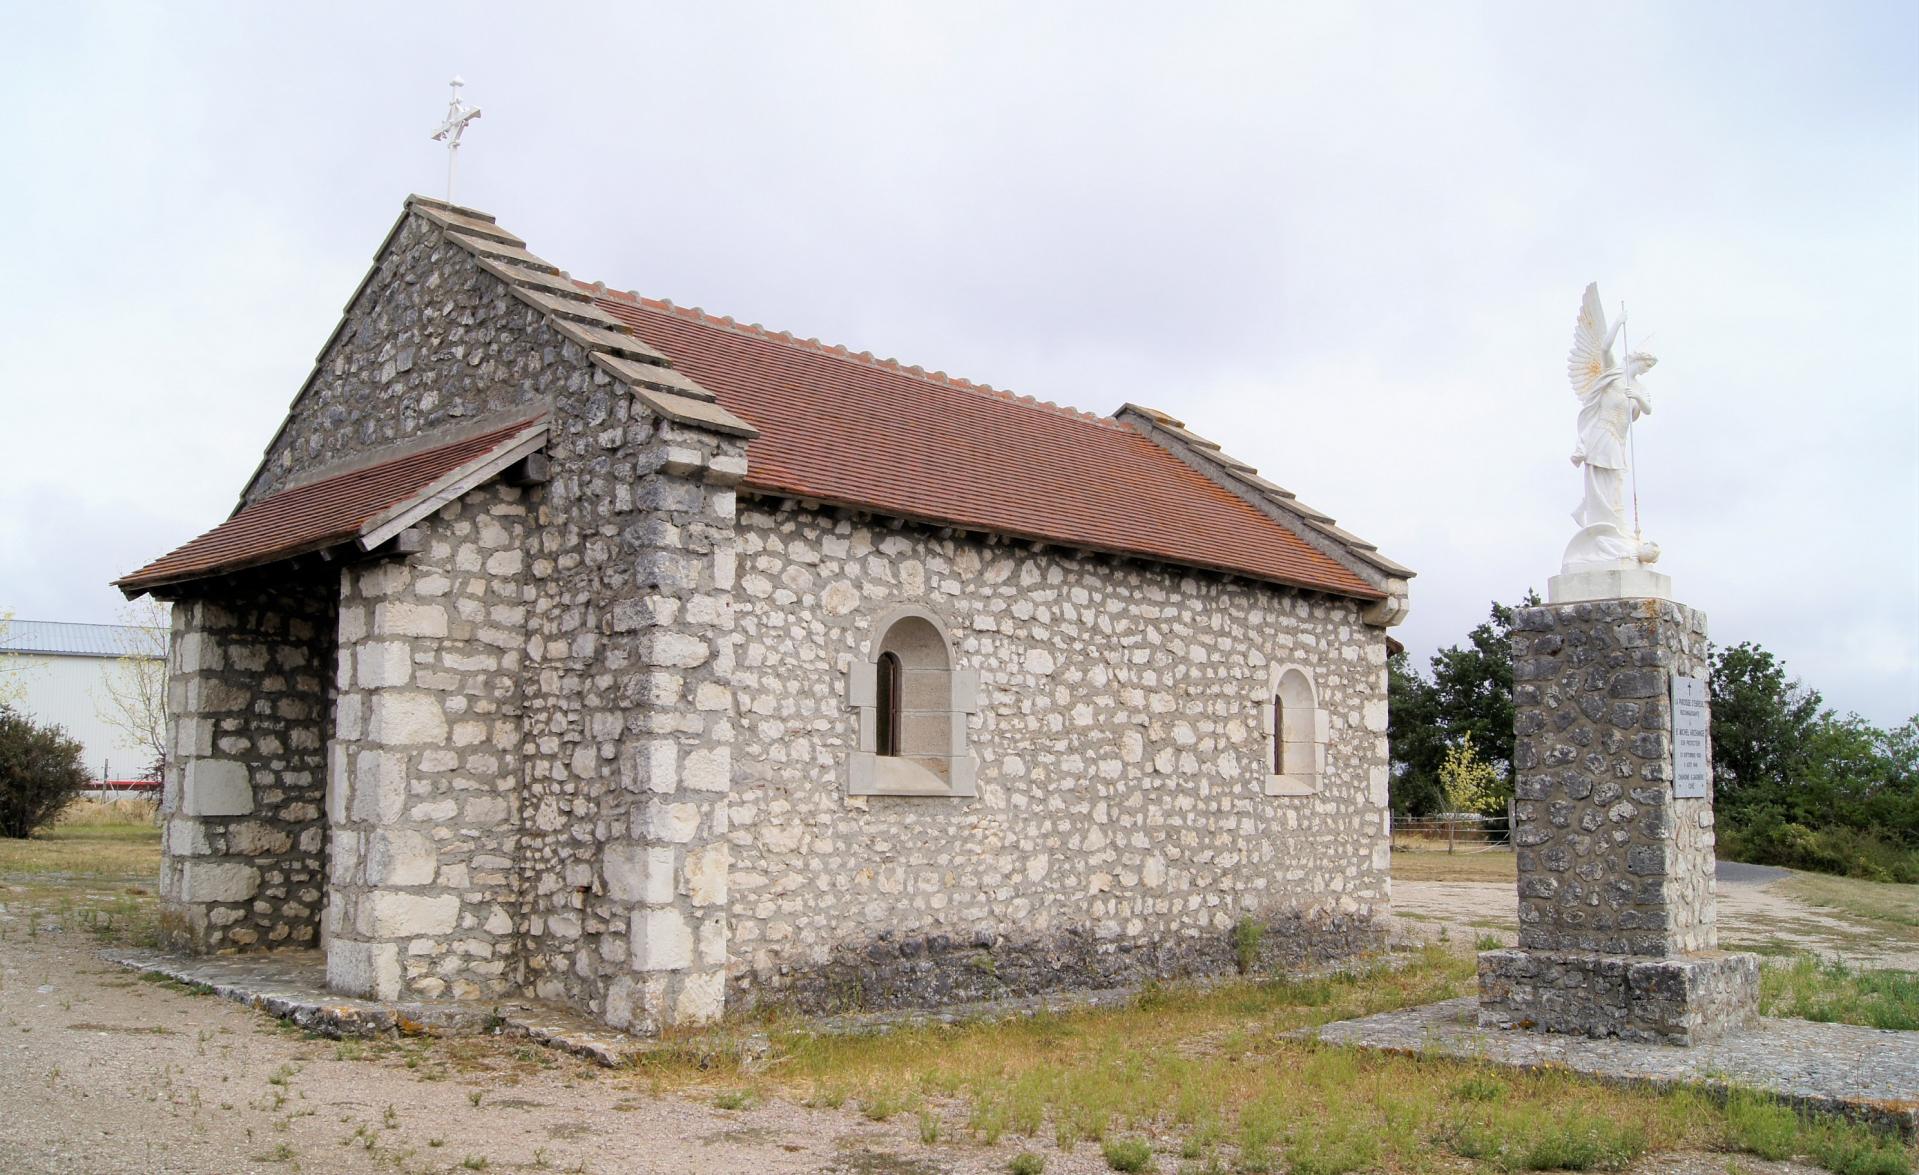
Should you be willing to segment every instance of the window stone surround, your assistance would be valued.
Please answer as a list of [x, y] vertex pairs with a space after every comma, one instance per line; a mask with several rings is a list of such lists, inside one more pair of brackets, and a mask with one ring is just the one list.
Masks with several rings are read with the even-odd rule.
[[[954, 665], [953, 643], [946, 623], [935, 611], [915, 604], [898, 604], [874, 618], [864, 657], [850, 661], [846, 671], [846, 703], [855, 715], [858, 742], [845, 756], [846, 794], [850, 797], [881, 795], [968, 798], [977, 795], [977, 764], [969, 747], [968, 730], [978, 707], [979, 671]], [[916, 744], [911, 732], [902, 737], [902, 752], [896, 756], [877, 753], [879, 657], [889, 649], [904, 656], [906, 717], [936, 715], [944, 721], [929, 733], [936, 743], [942, 736], [946, 745]], [[938, 641], [937, 664], [931, 650], [892, 647], [887, 638], [915, 622], [931, 629], [928, 639]], [[945, 773], [928, 768], [927, 759], [943, 759], [934, 765]]]

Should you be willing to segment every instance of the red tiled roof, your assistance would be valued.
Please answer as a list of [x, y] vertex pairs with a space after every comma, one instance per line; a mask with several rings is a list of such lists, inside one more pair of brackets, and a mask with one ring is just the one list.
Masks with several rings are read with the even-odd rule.
[[747, 487], [900, 516], [1239, 573], [1297, 586], [1372, 599], [1384, 593], [1133, 428], [1122, 423], [744, 326], [662, 302], [608, 292], [595, 300], [761, 433], [748, 447]]
[[243, 508], [225, 522], [165, 556], [113, 583], [128, 592], [244, 569], [358, 539], [364, 525], [392, 507], [413, 498], [438, 479], [504, 445], [540, 419], [536, 416], [501, 428], [289, 489]]

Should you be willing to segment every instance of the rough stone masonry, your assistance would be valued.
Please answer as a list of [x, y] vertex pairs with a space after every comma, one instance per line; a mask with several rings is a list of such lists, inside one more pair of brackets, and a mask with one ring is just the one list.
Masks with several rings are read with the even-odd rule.
[[1757, 1022], [1757, 957], [1716, 950], [1711, 782], [1702, 798], [1674, 798], [1673, 679], [1703, 677], [1707, 664], [1706, 615], [1668, 600], [1634, 597], [1517, 609], [1512, 630], [1515, 719], [1515, 821], [1520, 935], [1518, 948], [1479, 955], [1480, 1019], [1486, 1025], [1680, 1044], [1694, 1044]]
[[[229, 523], [337, 479], [379, 474], [477, 436], [532, 436], [542, 471], [502, 464], [422, 495], [400, 542], [313, 549], [164, 582], [175, 608], [164, 893], [174, 942], [201, 953], [300, 945], [324, 950], [333, 991], [388, 1000], [546, 998], [634, 1032], [699, 1022], [761, 1002], [832, 1008], [940, 1002], [1231, 969], [1235, 924], [1263, 922], [1269, 963], [1344, 954], [1372, 943], [1389, 896], [1385, 629], [1403, 614], [1408, 573], [1162, 414], [1098, 420], [940, 381], [936, 396], [1126, 445], [1200, 478], [1205, 497], [1251, 504], [1238, 518], [1256, 545], [1304, 533], [1295, 557], [1332, 550], [1348, 584], [1323, 589], [930, 520], [755, 488], [749, 477], [755, 426], [731, 414], [651, 344], [487, 217], [415, 198], [389, 236]], [[953, 786], [911, 793], [859, 788], [851, 767], [874, 754], [859, 674], [906, 612], [940, 645], [912, 680], [940, 686], [939, 716], [907, 715], [939, 736]], [[769, 364], [800, 344], [726, 326], [703, 326], [702, 345]], [[873, 361], [801, 347], [837, 383], [880, 378]], [[1283, 731], [1274, 692], [1282, 674], [1306, 684]], [[1279, 742], [1305, 752], [1297, 770], [1273, 762]], [[876, 395], [898, 396], [909, 376], [894, 367]]]

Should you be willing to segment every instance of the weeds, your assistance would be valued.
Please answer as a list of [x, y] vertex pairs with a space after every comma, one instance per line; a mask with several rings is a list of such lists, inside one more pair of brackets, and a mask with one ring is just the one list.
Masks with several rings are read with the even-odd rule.
[[1246, 916], [1233, 925], [1231, 940], [1236, 968], [1241, 975], [1250, 975], [1257, 966], [1265, 928], [1255, 919]]
[[1102, 1144], [1102, 1154], [1110, 1168], [1116, 1171], [1130, 1173], [1154, 1171], [1153, 1151], [1146, 1142], [1135, 1139], [1111, 1139]]
[[1007, 1168], [1009, 1175], [1043, 1175], [1046, 1165], [1045, 1157], [1033, 1152], [1021, 1152], [1013, 1157]]
[[1767, 967], [1761, 971], [1762, 1010], [1768, 1015], [1819, 1021], [1857, 1024], [1875, 1028], [1905, 1030], [1919, 1029], [1919, 972], [1893, 970], [1858, 971], [1837, 960], [1823, 960], [1803, 955], [1786, 966]]

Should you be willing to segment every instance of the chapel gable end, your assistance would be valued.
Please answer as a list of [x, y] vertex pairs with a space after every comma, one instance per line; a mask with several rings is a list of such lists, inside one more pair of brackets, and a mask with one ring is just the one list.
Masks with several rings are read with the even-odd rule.
[[[417, 438], [429, 444], [538, 411], [568, 382], [554, 367], [565, 340], [549, 325], [548, 312], [524, 294], [539, 284], [573, 287], [557, 268], [525, 251], [522, 240], [495, 225], [491, 216], [414, 196], [377, 251], [371, 269], [352, 295], [241, 498], [246, 505], [305, 481], [351, 468], [360, 461], [389, 456]], [[572, 366], [583, 378], [591, 371], [582, 354]]]

